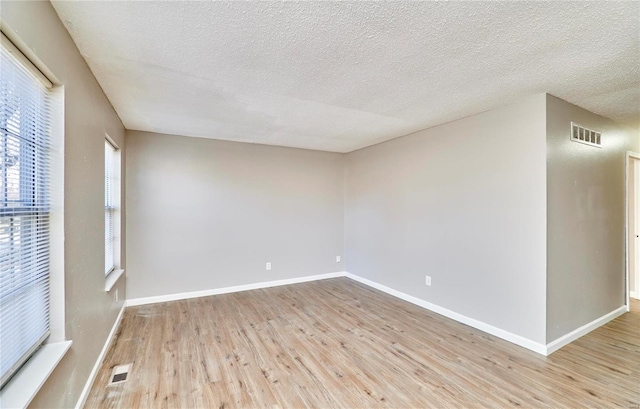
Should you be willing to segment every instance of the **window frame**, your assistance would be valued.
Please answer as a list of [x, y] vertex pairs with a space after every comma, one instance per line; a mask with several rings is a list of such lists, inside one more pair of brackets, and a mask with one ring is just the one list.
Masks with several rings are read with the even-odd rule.
[[8, 407], [27, 407], [34, 397], [71, 347], [73, 341], [66, 338], [64, 230], [64, 86], [20, 38], [16, 33], [4, 24], [0, 29], [0, 38], [2, 46], [38, 80], [49, 90], [50, 135], [49, 160], [49, 193], [50, 197], [49, 220], [49, 328], [50, 334], [43, 344], [0, 390], [0, 401]]
[[[50, 115], [51, 90], [34, 75], [32, 67], [16, 56], [20, 52], [14, 47], [9, 47], [3, 35], [2, 47], [3, 59], [7, 56], [7, 88], [3, 93], [2, 101], [6, 104], [0, 106], [0, 126], [3, 136], [0, 140], [3, 163], [0, 173], [0, 220], [2, 244], [3, 284], [0, 301], [7, 309], [3, 328], [17, 331], [19, 342], [13, 343], [13, 347], [6, 351], [11, 360], [0, 375], [0, 390], [4, 387], [51, 335], [50, 298], [49, 292], [51, 276], [50, 253], [51, 230], [50, 226], [51, 206], [50, 188], [52, 179], [50, 162], [52, 137]], [[17, 317], [10, 312], [21, 305], [16, 299], [28, 300], [36, 305], [27, 312], [23, 308]], [[24, 322], [35, 322], [37, 327], [24, 326]]]
[[[113, 265], [108, 271], [106, 268], [107, 250], [106, 235], [107, 225], [105, 220], [105, 291], [109, 292], [113, 287], [124, 272], [121, 263], [121, 211], [122, 207], [121, 200], [121, 149], [113, 139], [107, 134], [105, 134], [105, 207], [105, 217], [107, 212], [111, 212], [111, 219], [113, 224], [112, 231], [112, 253]], [[112, 176], [110, 185], [113, 202], [109, 207], [107, 203], [107, 174], [106, 151], [108, 145], [113, 149], [112, 162], [111, 164]]]

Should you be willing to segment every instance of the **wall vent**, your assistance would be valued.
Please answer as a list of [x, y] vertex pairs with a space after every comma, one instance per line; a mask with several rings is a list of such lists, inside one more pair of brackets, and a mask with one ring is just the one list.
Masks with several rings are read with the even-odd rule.
[[597, 147], [602, 147], [601, 138], [601, 132], [591, 130], [573, 122], [571, 122], [571, 140], [577, 142]]

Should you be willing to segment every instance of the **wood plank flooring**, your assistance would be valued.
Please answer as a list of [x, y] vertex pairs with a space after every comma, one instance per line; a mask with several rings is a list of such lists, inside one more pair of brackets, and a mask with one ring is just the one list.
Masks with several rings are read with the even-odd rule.
[[[640, 303], [634, 302], [631, 311], [551, 355], [544, 357], [472, 328], [448, 319], [345, 278], [328, 280], [130, 308], [126, 310], [116, 341], [107, 355], [86, 404], [86, 408], [458, 408], [495, 408], [512, 407], [535, 408], [640, 408]], [[131, 377], [126, 383], [106, 386], [113, 366], [133, 362]]]

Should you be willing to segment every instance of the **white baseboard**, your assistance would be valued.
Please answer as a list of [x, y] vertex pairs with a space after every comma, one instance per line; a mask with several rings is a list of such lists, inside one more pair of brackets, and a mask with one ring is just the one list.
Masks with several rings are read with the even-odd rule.
[[607, 314], [555, 340], [547, 344], [546, 349], [546, 355], [549, 355], [557, 350], [599, 327], [627, 312], [627, 306], [622, 306]]
[[493, 326], [478, 320], [463, 315], [407, 294], [383, 285], [372, 281], [347, 272], [345, 276], [349, 278], [416, 305], [475, 328], [495, 336], [543, 355], [546, 355], [546, 346], [542, 344]]
[[331, 273], [272, 281], [243, 285], [198, 291], [179, 293], [157, 296], [130, 299], [126, 301], [126, 307], [134, 306], [195, 298], [243, 291], [267, 288], [319, 280], [346, 276], [344, 272]]
[[[194, 298], [280, 286], [339, 277], [347, 277], [393, 296], [434, 312], [492, 335], [545, 356], [550, 354], [596, 328], [614, 319], [626, 311], [626, 306], [621, 307], [546, 345], [458, 313], [359, 276], [346, 272], [331, 273], [236, 286], [198, 291], [131, 299], [125, 302], [126, 307]], [[99, 367], [98, 362], [82, 396], [86, 399], [86, 394], [90, 388]], [[99, 361], [101, 363], [108, 346], [106, 344]], [[122, 310], [120, 315], [116, 324], [118, 324], [122, 314]], [[116, 327], [115, 325], [112, 334]]]
[[640, 295], [638, 294], [634, 291], [630, 291], [630, 298], [639, 299], [640, 299]]
[[95, 364], [83, 389], [75, 407], [75, 409], [81, 409], [85, 404], [89, 393], [92, 387], [96, 377], [101, 367], [105, 357], [112, 343], [123, 316], [126, 306], [124, 303], [121, 309], [106, 340], [102, 350]]

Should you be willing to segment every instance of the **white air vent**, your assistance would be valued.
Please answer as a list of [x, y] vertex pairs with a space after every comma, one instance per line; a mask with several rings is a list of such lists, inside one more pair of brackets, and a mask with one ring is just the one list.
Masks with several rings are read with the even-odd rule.
[[126, 382], [128, 379], [132, 364], [119, 365], [114, 367], [112, 372], [108, 386], [114, 385]]
[[602, 147], [601, 140], [601, 133], [597, 131], [591, 130], [572, 122], [571, 125], [571, 140], [577, 142], [597, 147]]

